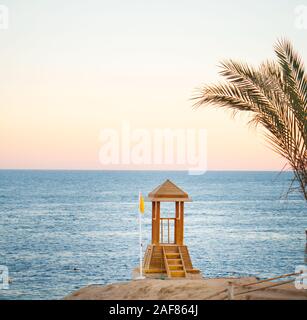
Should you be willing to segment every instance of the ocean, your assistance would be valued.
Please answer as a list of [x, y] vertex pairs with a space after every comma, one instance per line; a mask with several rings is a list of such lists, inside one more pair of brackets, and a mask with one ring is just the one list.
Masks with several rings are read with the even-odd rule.
[[[307, 205], [300, 195], [292, 193], [284, 198], [292, 177], [292, 172], [210, 172], [197, 176], [189, 175], [185, 172], [157, 171], [58, 171], [0, 170], [0, 265], [8, 266], [11, 282], [9, 290], [0, 290], [0, 299], [60, 299], [73, 291], [90, 284], [104, 284], [129, 280], [133, 269], [138, 265], [138, 191], [145, 195], [168, 178], [187, 192], [194, 201], [185, 205], [185, 242], [188, 246], [193, 264], [206, 277], [255, 275], [262, 278], [294, 272], [296, 266], [304, 263], [305, 233], [307, 226]], [[151, 238], [151, 203], [145, 203], [145, 213], [143, 217], [143, 243], [145, 249]], [[169, 215], [173, 213], [173, 205], [162, 205], [161, 214]]]

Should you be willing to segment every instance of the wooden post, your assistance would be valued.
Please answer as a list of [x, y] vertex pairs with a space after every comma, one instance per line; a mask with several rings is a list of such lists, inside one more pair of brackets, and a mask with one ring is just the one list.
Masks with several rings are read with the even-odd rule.
[[182, 202], [176, 201], [175, 208], [176, 213], [175, 226], [175, 243], [178, 245], [183, 245], [183, 238], [184, 212], [184, 202]]
[[179, 208], [178, 213], [179, 217], [178, 224], [178, 239], [177, 244], [181, 246], [182, 244], [183, 246], [183, 239], [184, 217], [184, 203], [185, 202], [181, 201], [179, 203]]
[[175, 203], [175, 222], [174, 226], [175, 230], [174, 231], [175, 235], [174, 236], [174, 240], [175, 244], [178, 244], [179, 242], [179, 203], [177, 200]]
[[152, 204], [152, 244], [155, 244], [155, 227], [156, 211], [156, 202], [153, 201]]
[[181, 206], [180, 211], [180, 243], [178, 244], [183, 245], [184, 233], [184, 202], [180, 202]]
[[177, 201], [176, 204], [176, 211], [175, 230], [175, 243], [178, 245], [183, 245], [184, 227], [184, 202], [182, 201]]
[[158, 245], [160, 241], [160, 202], [153, 201], [152, 204], [152, 244]]
[[156, 232], [157, 244], [161, 243], [160, 242], [159, 240], [160, 232], [160, 202], [158, 202], [160, 201], [156, 202], [157, 208], [157, 213], [156, 220], [157, 218], [156, 225], [157, 225]]

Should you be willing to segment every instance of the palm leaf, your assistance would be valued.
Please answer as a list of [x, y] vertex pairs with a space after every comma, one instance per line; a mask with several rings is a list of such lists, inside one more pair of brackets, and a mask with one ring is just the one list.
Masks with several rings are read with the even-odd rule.
[[194, 98], [196, 102], [193, 107], [199, 108], [200, 106], [213, 105], [231, 110], [235, 114], [241, 111], [251, 112], [252, 118], [249, 124], [262, 125], [266, 130], [265, 137], [274, 151], [286, 158], [294, 172], [295, 178], [299, 183], [304, 196], [307, 201], [306, 183], [307, 179], [307, 127], [306, 123], [307, 79], [303, 63], [300, 58], [294, 51], [289, 41], [281, 40], [274, 46], [278, 61], [265, 61], [257, 69], [247, 64], [230, 60], [222, 62], [220, 74], [225, 78], [226, 82], [215, 85], [205, 85]]

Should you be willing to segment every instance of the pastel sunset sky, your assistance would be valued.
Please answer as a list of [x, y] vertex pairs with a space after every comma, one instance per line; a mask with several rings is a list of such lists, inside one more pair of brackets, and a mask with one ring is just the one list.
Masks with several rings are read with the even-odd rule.
[[[307, 1], [265, 0], [258, 1], [194, 0], [119, 1], [83, 0], [64, 1], [54, 0], [2, 1], [9, 9], [9, 29], [0, 30], [0, 169], [108, 169], [99, 162], [99, 153], [101, 146], [100, 133], [103, 128], [120, 128], [122, 120], [130, 121], [132, 128], [145, 128], [149, 130], [156, 128], [203, 128], [207, 130], [207, 148], [208, 170], [280, 170], [286, 162], [268, 148], [260, 131], [247, 127], [248, 117], [240, 116], [233, 119], [229, 113], [214, 109], [193, 110], [191, 98], [195, 89], [203, 84], [218, 81], [219, 61], [230, 58], [257, 64], [266, 59], [274, 57], [273, 45], [279, 37], [289, 38], [306, 63], [307, 59], [307, 29], [296, 27], [297, 6], [307, 5]], [[141, 168], [131, 165], [130, 169]]]

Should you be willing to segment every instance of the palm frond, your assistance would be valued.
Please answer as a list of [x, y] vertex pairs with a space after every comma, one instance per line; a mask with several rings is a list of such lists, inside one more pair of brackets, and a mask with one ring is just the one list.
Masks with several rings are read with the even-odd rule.
[[275, 49], [278, 61], [265, 61], [257, 69], [247, 64], [230, 60], [222, 62], [220, 74], [225, 78], [226, 82], [215, 85], [205, 85], [194, 98], [196, 102], [193, 107], [212, 105], [232, 110], [233, 113], [244, 111], [250, 112], [252, 116], [249, 124], [262, 125], [266, 130], [266, 138], [273, 150], [285, 158], [292, 168], [306, 200], [307, 196], [306, 186], [307, 182], [307, 117], [306, 113], [307, 87], [306, 73], [301, 59], [294, 51], [289, 41], [281, 40], [276, 44]]

